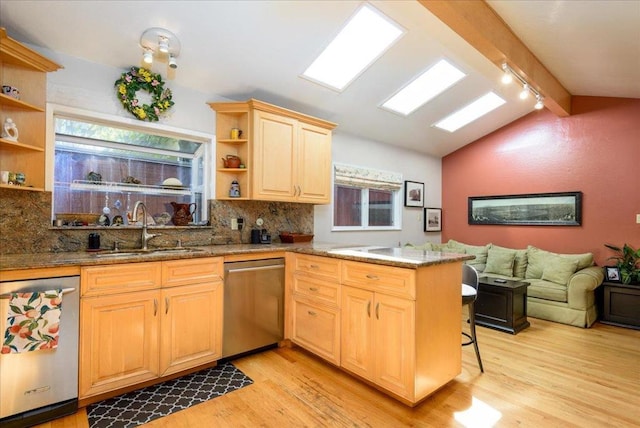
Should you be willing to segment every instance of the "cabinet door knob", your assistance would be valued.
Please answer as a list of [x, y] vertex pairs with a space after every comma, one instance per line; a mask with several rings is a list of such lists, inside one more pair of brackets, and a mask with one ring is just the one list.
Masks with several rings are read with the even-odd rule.
[[157, 314], [157, 307], [158, 303], [156, 298], [154, 298], [154, 316], [158, 315]]
[[371, 310], [370, 312], [371, 306], [371, 301], [368, 301], [367, 306], [367, 313], [368, 317], [371, 317]]
[[309, 290], [314, 292], [318, 291], [318, 288], [316, 287], [309, 287]]
[[312, 311], [308, 311], [308, 314], [312, 316], [316, 316], [317, 314], [316, 312]]
[[169, 301], [168, 297], [165, 297], [165, 305], [166, 309], [165, 310], [165, 314], [168, 314], [169, 309], [169, 305], [170, 301]]
[[371, 274], [367, 274], [366, 277], [367, 278], [373, 280], [379, 280], [379, 277], [375, 275]]
[[376, 305], [375, 311], [376, 313], [376, 319], [380, 320], [379, 319], [379, 301]]

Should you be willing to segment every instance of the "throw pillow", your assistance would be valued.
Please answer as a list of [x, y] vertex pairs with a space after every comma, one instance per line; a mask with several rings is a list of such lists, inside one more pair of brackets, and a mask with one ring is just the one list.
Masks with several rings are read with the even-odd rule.
[[525, 277], [527, 279], [541, 279], [547, 257], [557, 256], [571, 260], [577, 261], [577, 266], [576, 270], [580, 270], [593, 265], [593, 256], [591, 253], [575, 254], [559, 254], [539, 249], [530, 245], [527, 250], [528, 265], [527, 265]]
[[484, 273], [492, 273], [512, 277], [513, 275], [513, 267], [516, 254], [516, 251], [501, 250], [492, 248], [488, 250], [488, 256]]
[[491, 243], [484, 246], [477, 246], [465, 244], [451, 239], [447, 244], [450, 249], [450, 251], [455, 252], [464, 253], [475, 256], [475, 259], [466, 261], [466, 263], [474, 267], [478, 272], [482, 272], [485, 270], [487, 259], [488, 253], [488, 249], [491, 247]]
[[421, 245], [415, 245], [411, 243], [407, 243], [405, 246], [405, 247], [413, 249], [420, 250], [432, 251], [432, 243], [428, 242]]
[[578, 260], [574, 260], [558, 255], [547, 255], [546, 261], [541, 279], [563, 285], [567, 284], [571, 276], [575, 273], [578, 266]]
[[504, 247], [497, 246], [492, 244], [491, 248], [502, 250], [511, 251], [515, 251], [515, 256], [513, 270], [513, 277], [525, 278], [526, 271], [528, 263], [527, 249], [518, 249], [516, 250]]

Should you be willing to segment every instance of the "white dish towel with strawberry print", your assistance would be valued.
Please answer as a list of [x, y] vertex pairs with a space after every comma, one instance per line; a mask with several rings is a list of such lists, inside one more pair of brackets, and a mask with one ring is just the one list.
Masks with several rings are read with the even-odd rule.
[[62, 305], [62, 289], [41, 292], [11, 293], [7, 318], [7, 324], [1, 354], [15, 353], [58, 348], [59, 327]]

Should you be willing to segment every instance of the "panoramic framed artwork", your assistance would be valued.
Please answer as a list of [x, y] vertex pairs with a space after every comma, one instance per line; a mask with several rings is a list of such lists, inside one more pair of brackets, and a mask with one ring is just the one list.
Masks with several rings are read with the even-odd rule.
[[442, 209], [438, 208], [424, 208], [424, 232], [438, 232], [442, 230]]
[[605, 269], [605, 280], [609, 282], [621, 282], [621, 277], [620, 270], [618, 267], [614, 266], [606, 266]]
[[418, 207], [422, 208], [424, 205], [424, 183], [418, 182], [408, 181], [404, 181], [405, 200], [404, 207]]
[[581, 225], [581, 210], [582, 192], [558, 192], [552, 193], [472, 197], [468, 197], [468, 224], [473, 225], [553, 225], [576, 226]]

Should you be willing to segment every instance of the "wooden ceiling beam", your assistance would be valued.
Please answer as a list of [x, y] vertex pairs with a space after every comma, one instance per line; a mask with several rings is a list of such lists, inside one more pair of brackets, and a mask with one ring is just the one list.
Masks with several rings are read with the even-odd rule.
[[418, 0], [423, 6], [454, 31], [497, 66], [502, 69], [502, 65], [505, 61], [511, 68], [525, 78], [528, 83], [544, 96], [544, 106], [559, 116], [563, 117], [571, 115], [571, 95], [555, 77], [546, 68], [490, 6], [483, 0]]

